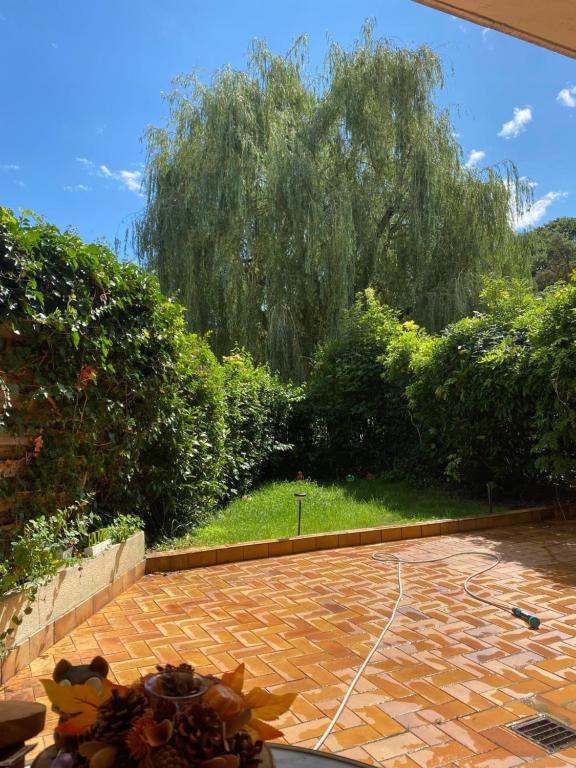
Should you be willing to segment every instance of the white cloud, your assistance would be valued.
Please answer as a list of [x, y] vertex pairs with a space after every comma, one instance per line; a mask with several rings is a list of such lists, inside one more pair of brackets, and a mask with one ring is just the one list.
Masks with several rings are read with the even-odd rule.
[[142, 172], [138, 170], [136, 171], [121, 170], [116, 175], [124, 186], [129, 190], [138, 194], [141, 194]]
[[513, 226], [516, 231], [528, 228], [533, 226], [540, 222], [545, 215], [549, 206], [556, 200], [567, 196], [567, 193], [550, 191], [546, 194], [534, 202], [531, 207], [517, 215], [513, 211], [512, 216]]
[[563, 105], [570, 108], [576, 108], [576, 86], [574, 86], [570, 88], [565, 88], [560, 91], [557, 96], [557, 100]]
[[526, 129], [526, 126], [531, 122], [533, 117], [531, 108], [529, 107], [521, 108], [515, 107], [513, 110], [513, 118], [509, 121], [504, 123], [498, 135], [499, 136], [506, 139], [514, 138]]
[[[18, 172], [22, 168], [17, 164], [0, 164], [0, 171], [9, 174], [13, 174]], [[17, 178], [13, 178], [13, 183], [20, 187], [24, 187], [25, 183]]]
[[91, 188], [85, 185], [81, 184], [78, 184], [74, 185], [67, 185], [63, 187], [64, 191], [75, 192], [85, 192], [90, 191]]
[[142, 171], [138, 170], [135, 171], [125, 170], [114, 171], [109, 169], [106, 165], [101, 165], [98, 170], [97, 175], [107, 179], [112, 179], [117, 181], [120, 183], [121, 187], [138, 195], [143, 196], [141, 192], [142, 175]]
[[55, 42], [51, 42], [51, 44], [50, 44], [53, 49], [57, 49], [58, 47], [58, 46]]
[[141, 187], [143, 174], [141, 170], [121, 170], [115, 171], [110, 169], [107, 165], [103, 164], [97, 167], [91, 160], [81, 157], [75, 157], [76, 161], [82, 164], [90, 175], [110, 180], [114, 180], [120, 182], [120, 187], [136, 194], [142, 197]]
[[459, 29], [462, 33], [466, 34], [468, 30], [467, 27], [458, 16], [450, 15], [451, 20], [458, 24]]
[[465, 168], [472, 168], [476, 167], [479, 162], [483, 160], [486, 155], [484, 151], [480, 150], [472, 149], [469, 155], [468, 159], [465, 164]]
[[494, 36], [490, 34], [492, 30], [488, 28], [483, 28], [481, 31], [481, 39], [482, 45], [487, 51], [494, 52]]

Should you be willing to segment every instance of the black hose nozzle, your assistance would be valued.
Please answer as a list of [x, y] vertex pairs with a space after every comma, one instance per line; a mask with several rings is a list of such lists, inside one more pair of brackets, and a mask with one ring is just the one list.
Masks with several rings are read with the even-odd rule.
[[516, 617], [521, 618], [527, 622], [532, 629], [538, 629], [541, 623], [539, 619], [534, 615], [527, 614], [517, 607], [513, 607], [512, 610], [512, 614]]

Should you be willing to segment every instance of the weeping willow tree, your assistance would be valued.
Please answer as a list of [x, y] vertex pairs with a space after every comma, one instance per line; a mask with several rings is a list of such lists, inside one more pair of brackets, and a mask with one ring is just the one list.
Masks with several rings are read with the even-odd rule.
[[211, 333], [213, 348], [221, 355], [240, 344], [284, 374], [299, 379], [317, 343], [335, 333], [343, 313], [358, 291], [373, 285], [381, 299], [434, 330], [472, 310], [476, 303], [482, 274], [516, 275], [526, 269], [510, 224], [510, 196], [521, 208], [527, 196], [512, 166], [479, 170], [466, 168], [447, 113], [436, 109], [432, 97], [444, 82], [440, 60], [429, 49], [401, 50], [374, 38], [370, 24], [351, 51], [331, 45], [321, 75], [309, 77], [305, 40], [300, 38], [285, 57], [273, 55], [262, 43], [253, 44], [246, 71], [222, 68], [207, 86], [194, 76], [178, 79], [178, 89], [170, 97], [170, 116], [167, 127], [148, 130], [147, 207], [135, 230], [136, 248], [143, 263], [158, 275], [163, 290], [186, 304], [190, 329]]

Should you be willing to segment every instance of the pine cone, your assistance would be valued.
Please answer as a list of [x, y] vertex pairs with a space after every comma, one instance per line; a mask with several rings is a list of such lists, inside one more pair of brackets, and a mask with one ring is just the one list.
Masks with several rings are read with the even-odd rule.
[[219, 716], [213, 709], [204, 707], [199, 704], [191, 704], [182, 708], [175, 720], [175, 743], [177, 750], [189, 760], [193, 766], [204, 761], [227, 752], [227, 746], [224, 736], [224, 726]]
[[90, 740], [105, 742], [109, 744], [124, 744], [125, 737], [136, 719], [142, 715], [147, 707], [147, 699], [136, 690], [129, 688], [125, 693], [114, 689], [109, 700], [99, 708], [97, 720], [90, 732]]
[[260, 754], [262, 750], [263, 743], [261, 740], [254, 742], [248, 733], [239, 732], [231, 739], [230, 748], [231, 753], [237, 755], [240, 759], [240, 768], [256, 768], [261, 761]]
[[156, 668], [159, 673], [170, 672], [186, 672], [190, 674], [194, 674], [194, 667], [186, 663], [182, 663], [177, 666], [169, 664], [163, 665], [157, 665]]
[[140, 768], [190, 768], [190, 764], [186, 758], [180, 754], [174, 747], [168, 745], [160, 748], [153, 749], [139, 764]]
[[180, 697], [193, 695], [201, 690], [202, 686], [202, 678], [194, 673], [194, 668], [187, 664], [183, 663], [176, 667], [172, 665], [156, 666], [159, 673], [157, 684], [157, 693], [166, 697]]
[[150, 673], [140, 678], [129, 686], [133, 690], [143, 696], [146, 696], [146, 692], [145, 685], [147, 679], [150, 675]]

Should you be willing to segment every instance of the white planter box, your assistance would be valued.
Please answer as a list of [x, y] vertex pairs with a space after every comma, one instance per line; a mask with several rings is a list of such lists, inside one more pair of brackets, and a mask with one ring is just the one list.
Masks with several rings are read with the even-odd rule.
[[[16, 646], [86, 601], [142, 562], [145, 556], [145, 541], [143, 532], [138, 532], [123, 543], [114, 545], [92, 558], [83, 560], [69, 567], [61, 569], [48, 583], [40, 588], [30, 614], [23, 616], [23, 620], [10, 639], [11, 646]], [[13, 615], [21, 613], [26, 604], [25, 597], [18, 591], [0, 597], [0, 633], [9, 626]]]
[[95, 557], [100, 554], [106, 550], [110, 547], [112, 543], [111, 539], [107, 539], [94, 545], [89, 547], [86, 547], [83, 551], [84, 557]]

